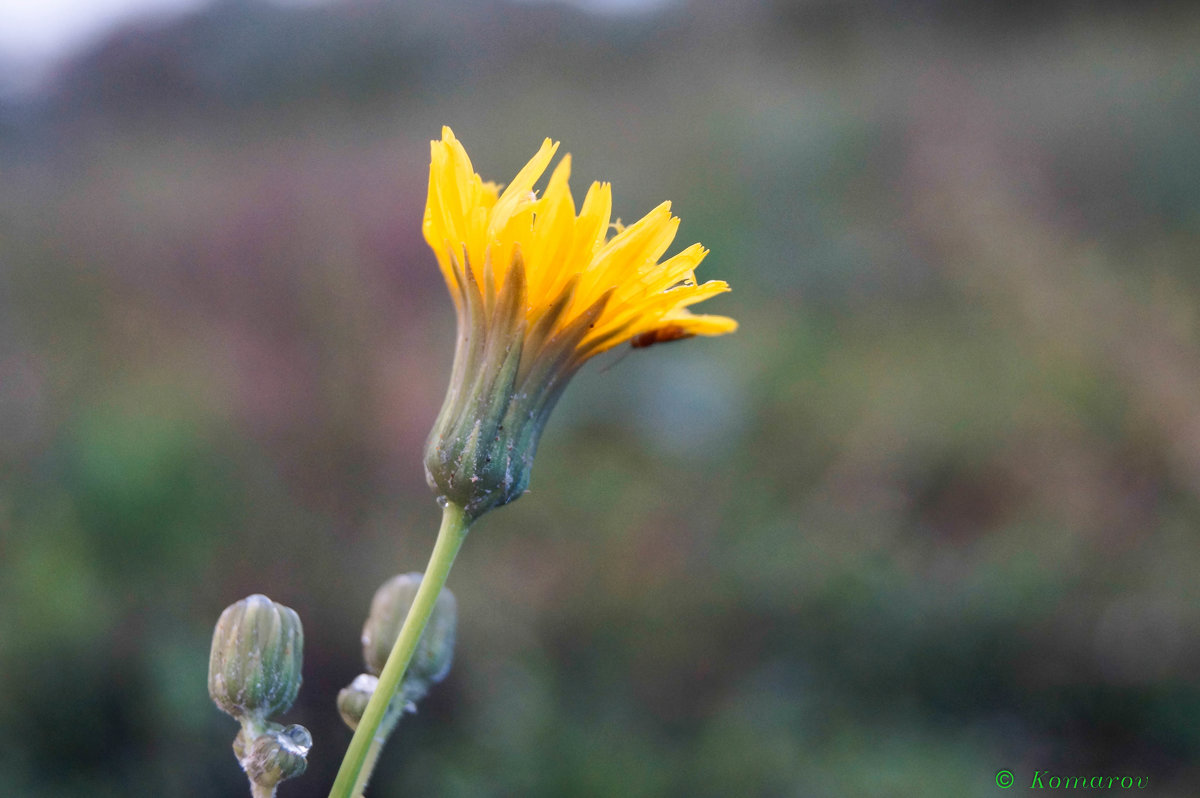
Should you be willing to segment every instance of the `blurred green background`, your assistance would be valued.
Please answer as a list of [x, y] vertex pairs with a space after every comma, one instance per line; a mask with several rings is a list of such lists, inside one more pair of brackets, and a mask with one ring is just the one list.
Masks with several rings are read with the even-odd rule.
[[450, 579], [462, 613], [455, 668], [395, 737], [373, 783], [372, 796], [832, 796], [996, 796], [995, 771], [1011, 769], [1022, 792], [1034, 773], [1149, 776], [1153, 796], [1195, 796], [1200, 765], [1200, 12], [1184, 4], [790, 0], [675, 2], [618, 14], [538, 2], [358, 2], [296, 6], [224, 0], [182, 18], [129, 25], [61, 66], [40, 91], [0, 102], [0, 793], [35, 798], [245, 795], [230, 747], [236, 726], [208, 701], [205, 678], [212, 625], [225, 605], [256, 591], [297, 608], [306, 626], [305, 686], [288, 719], [314, 731], [309, 774], [280, 788], [282, 797], [324, 796], [349, 738], [332, 702], [360, 669], [359, 633], [373, 590], [394, 573], [423, 568], [439, 518], [419, 457], [449, 375], [454, 319], [439, 273], [420, 236], [430, 139], [450, 123], [487, 179], [506, 181], [548, 135], [574, 156], [576, 194], [597, 178], [614, 182], [615, 214], [629, 223], [666, 198], [683, 220], [675, 250], [698, 239], [712, 249], [699, 277], [729, 279], [735, 290], [703, 308], [740, 319], [738, 334], [601, 357], [577, 378], [550, 422], [526, 498], [478, 522]]

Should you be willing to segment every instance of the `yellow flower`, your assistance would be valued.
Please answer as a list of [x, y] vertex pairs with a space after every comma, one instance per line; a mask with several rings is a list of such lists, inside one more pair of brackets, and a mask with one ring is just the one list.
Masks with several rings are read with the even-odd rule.
[[665, 202], [628, 228], [610, 224], [611, 190], [607, 183], [592, 183], [578, 212], [568, 186], [570, 155], [561, 158], [540, 197], [533, 190], [559, 146], [548, 139], [503, 191], [475, 173], [467, 153], [448, 127], [440, 140], [431, 143], [432, 157], [423, 232], [438, 260], [458, 313], [458, 342], [450, 388], [426, 450], [427, 477], [439, 496], [463, 506], [471, 517], [512, 500], [524, 492], [541, 428], [567, 381], [588, 358], [627, 341], [636, 347], [699, 335], [718, 335], [734, 331], [738, 324], [728, 317], [691, 314], [688, 307], [730, 289], [723, 280], [696, 284], [695, 269], [708, 252], [697, 243], [660, 262], [674, 238], [679, 222]]
[[736, 330], [737, 322], [723, 316], [694, 316], [686, 308], [730, 289], [722, 280], [696, 285], [694, 271], [708, 251], [696, 243], [660, 264], [659, 260], [674, 238], [680, 220], [670, 215], [670, 202], [662, 203], [643, 218], [610, 238], [611, 189], [607, 183], [592, 183], [578, 214], [569, 187], [570, 155], [562, 157], [540, 198], [532, 191], [559, 146], [546, 138], [539, 150], [502, 193], [475, 173], [466, 151], [447, 126], [440, 141], [432, 142], [432, 159], [423, 233], [434, 251], [456, 304], [463, 304], [463, 283], [474, 280], [492, 300], [522, 260], [526, 283], [526, 332], [535, 331], [540, 320], [546, 328], [539, 337], [548, 337], [591, 309], [596, 316], [588, 333], [578, 342], [576, 355], [581, 361], [628, 340], [651, 342], [660, 337], [673, 339], [697, 335], [718, 335]]

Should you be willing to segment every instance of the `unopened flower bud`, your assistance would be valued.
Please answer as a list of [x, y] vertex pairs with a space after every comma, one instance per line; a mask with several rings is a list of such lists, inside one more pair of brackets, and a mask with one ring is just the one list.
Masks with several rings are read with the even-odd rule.
[[255, 739], [242, 761], [242, 766], [250, 780], [262, 787], [272, 790], [279, 782], [303, 774], [307, 766], [306, 757], [312, 745], [311, 735], [304, 726], [292, 725], [285, 728], [268, 731]]
[[337, 700], [337, 706], [340, 714], [344, 721], [351, 730], [355, 730], [365, 711], [368, 703], [378, 684], [378, 677], [370, 674], [359, 674], [351, 684], [339, 692]]
[[256, 593], [226, 608], [215, 627], [209, 667], [209, 693], [219, 708], [236, 718], [266, 718], [287, 710], [295, 700], [301, 683], [303, 631], [300, 619], [293, 610]]
[[[443, 680], [449, 671], [452, 661], [456, 627], [456, 601], [450, 590], [444, 588], [437, 599], [431, 616], [418, 644], [404, 678], [400, 691], [409, 700], [415, 700], [424, 695], [429, 686]], [[395, 576], [378, 589], [372, 602], [370, 613], [363, 630], [364, 661], [369, 672], [377, 675], [382, 672], [418, 590], [423, 575], [418, 572]]]

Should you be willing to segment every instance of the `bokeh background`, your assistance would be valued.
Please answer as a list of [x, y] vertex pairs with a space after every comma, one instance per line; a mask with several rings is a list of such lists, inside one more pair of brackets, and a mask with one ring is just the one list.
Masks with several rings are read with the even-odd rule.
[[211, 626], [226, 604], [257, 591], [297, 608], [306, 623], [305, 689], [287, 718], [314, 731], [309, 774], [280, 788], [282, 796], [324, 796], [348, 739], [332, 701], [361, 668], [358, 635], [374, 588], [395, 573], [423, 568], [439, 518], [419, 458], [449, 375], [454, 314], [420, 231], [430, 139], [451, 123], [486, 179], [506, 180], [549, 135], [574, 155], [576, 193], [598, 178], [615, 184], [615, 214], [630, 222], [666, 198], [683, 220], [677, 248], [699, 239], [713, 250], [699, 276], [730, 280], [735, 291], [705, 306], [742, 321], [737, 335], [602, 357], [575, 380], [547, 429], [528, 497], [479, 521], [450, 579], [462, 612], [455, 670], [401, 727], [376, 776], [372, 796], [789, 796], [996, 796], [995, 772], [1012, 769], [1022, 792], [1034, 774], [1144, 776], [1154, 796], [1195, 796], [1200, 770], [1200, 13], [1186, 4], [903, 0], [698, 0], [599, 8], [536, 2], [421, 0], [276, 5], [262, 0], [224, 0], [122, 25], [0, 100], [0, 793], [33, 798], [245, 795], [229, 746], [236, 726], [209, 703], [205, 681]]

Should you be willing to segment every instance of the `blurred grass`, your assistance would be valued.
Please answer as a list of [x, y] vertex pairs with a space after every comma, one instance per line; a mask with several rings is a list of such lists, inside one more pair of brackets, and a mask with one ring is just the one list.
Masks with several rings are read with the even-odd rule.
[[581, 374], [551, 421], [527, 498], [480, 521], [452, 577], [463, 624], [454, 672], [401, 729], [375, 780], [375, 795], [991, 796], [996, 770], [1150, 775], [1158, 795], [1190, 795], [1197, 780], [1200, 649], [1198, 325], [1200, 185], [1196, 168], [1199, 17], [1180, 6], [1007, 18], [904, 15], [905, 6], [753, 4], [736, 20], [718, 4], [691, 4], [646, 17], [601, 20], [555, 6], [431, 7], [415, 17], [359, 6], [289, 10], [253, 3], [220, 7], [173, 27], [126, 32], [62, 71], [56, 91], [0, 116], [0, 782], [18, 796], [239, 795], [244, 785], [227, 748], [234, 730], [203, 694], [210, 627], [225, 604], [259, 590], [298, 609], [307, 624], [306, 687], [289, 718], [314, 730], [310, 772], [285, 794], [322, 795], [349, 737], [332, 710], [334, 694], [358, 672], [358, 631], [373, 589], [393, 573], [423, 567], [437, 522], [418, 457], [449, 372], [453, 316], [419, 232], [429, 138], [450, 122], [486, 177], [503, 181], [547, 134], [573, 153], [578, 192], [593, 178], [614, 181], [617, 214], [628, 222], [667, 197], [682, 218], [680, 246], [698, 239], [713, 249], [701, 276], [728, 279], [736, 290], [712, 308], [742, 321], [738, 335], [607, 357]]

